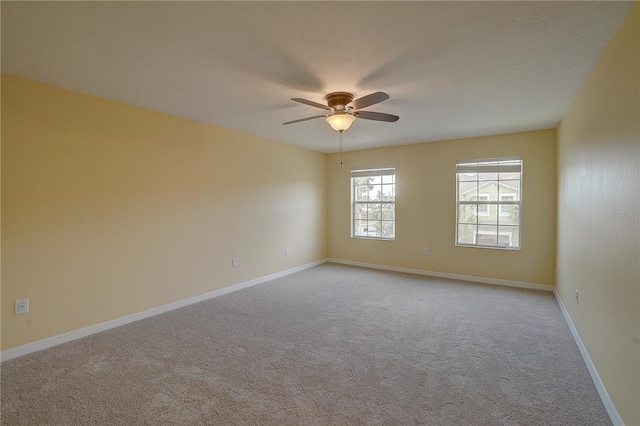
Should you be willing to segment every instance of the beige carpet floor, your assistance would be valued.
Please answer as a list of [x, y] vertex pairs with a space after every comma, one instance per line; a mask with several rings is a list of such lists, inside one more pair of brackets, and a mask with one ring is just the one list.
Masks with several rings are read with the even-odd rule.
[[268, 425], [604, 425], [610, 422], [553, 295], [548, 293], [326, 264], [302, 272], [3, 363], [1, 369], [2, 425], [224, 425], [245, 424]]

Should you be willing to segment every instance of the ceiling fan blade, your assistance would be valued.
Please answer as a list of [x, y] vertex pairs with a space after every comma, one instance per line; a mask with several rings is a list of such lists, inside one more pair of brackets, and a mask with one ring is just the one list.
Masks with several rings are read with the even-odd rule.
[[390, 96], [383, 92], [376, 92], [371, 94], [352, 101], [349, 105], [353, 107], [353, 109], [358, 110], [384, 101], [390, 98]]
[[331, 108], [326, 105], [321, 104], [319, 103], [304, 99], [300, 98], [291, 98], [292, 101], [294, 101], [311, 106], [327, 110], [331, 110]]
[[314, 119], [323, 117], [327, 117], [329, 115], [319, 115], [317, 116], [309, 117], [295, 120], [283, 123], [281, 124], [286, 125], [301, 122]]
[[394, 122], [398, 120], [399, 116], [384, 113], [365, 111], [357, 111], [353, 114], [358, 118], [378, 121], [389, 122]]

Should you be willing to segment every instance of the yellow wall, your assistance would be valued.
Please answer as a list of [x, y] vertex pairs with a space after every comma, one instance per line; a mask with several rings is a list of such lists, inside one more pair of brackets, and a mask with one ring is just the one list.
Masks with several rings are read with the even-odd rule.
[[[559, 270], [557, 280], [558, 291], [576, 327], [605, 386], [624, 422], [629, 425], [640, 425], [640, 341], [640, 219], [638, 215], [640, 207], [640, 159], [639, 56], [638, 7], [637, 3], [600, 59], [558, 128], [558, 238], [557, 245]], [[580, 292], [579, 305], [574, 298], [576, 289]]]
[[[2, 350], [137, 312], [322, 259], [326, 257], [327, 155], [179, 118], [3, 75], [2, 80], [2, 326]], [[13, 301], [19, 298], [30, 298], [30, 314], [14, 316]], [[239, 257], [240, 267], [231, 268], [231, 257]], [[292, 253], [284, 256], [285, 245]]]
[[[450, 273], [554, 285], [556, 199], [555, 130], [541, 131], [349, 152], [344, 154], [344, 165], [340, 166], [339, 154], [329, 156], [329, 256], [338, 259]], [[522, 250], [510, 251], [455, 246], [456, 192], [455, 166], [457, 160], [465, 160], [515, 156], [523, 156]], [[396, 166], [396, 241], [379, 241], [350, 238], [350, 170], [380, 166]], [[429, 248], [429, 254], [423, 257], [422, 248]]]

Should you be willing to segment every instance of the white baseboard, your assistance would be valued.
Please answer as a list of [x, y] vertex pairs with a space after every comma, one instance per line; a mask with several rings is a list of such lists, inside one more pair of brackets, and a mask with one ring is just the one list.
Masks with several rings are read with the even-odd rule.
[[140, 312], [105, 322], [44, 339], [21, 346], [0, 352], [0, 362], [2, 362], [64, 343], [94, 334], [143, 319], [203, 301], [269, 281], [326, 263], [326, 259], [321, 260], [272, 274], [227, 287], [200, 295], [178, 301], [165, 305]]
[[613, 403], [587, 351], [579, 335], [563, 302], [558, 293], [554, 289], [554, 294], [562, 313], [581, 354], [604, 406], [613, 424], [617, 426], [624, 426], [623, 421]]
[[530, 289], [546, 291], [554, 291], [554, 287], [550, 285], [523, 282], [499, 279], [472, 276], [424, 270], [400, 267], [383, 265], [329, 258], [326, 262], [376, 269], [392, 271], [413, 274], [468, 281], [489, 284]]

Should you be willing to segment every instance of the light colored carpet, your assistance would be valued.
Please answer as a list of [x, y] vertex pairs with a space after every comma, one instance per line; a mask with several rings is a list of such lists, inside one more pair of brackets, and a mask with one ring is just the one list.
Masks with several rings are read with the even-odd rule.
[[433, 425], [599, 425], [611, 424], [552, 293], [547, 293], [326, 264], [296, 274], [3, 363], [1, 371], [2, 425], [170, 425], [233, 424], [294, 425], [424, 424]]

